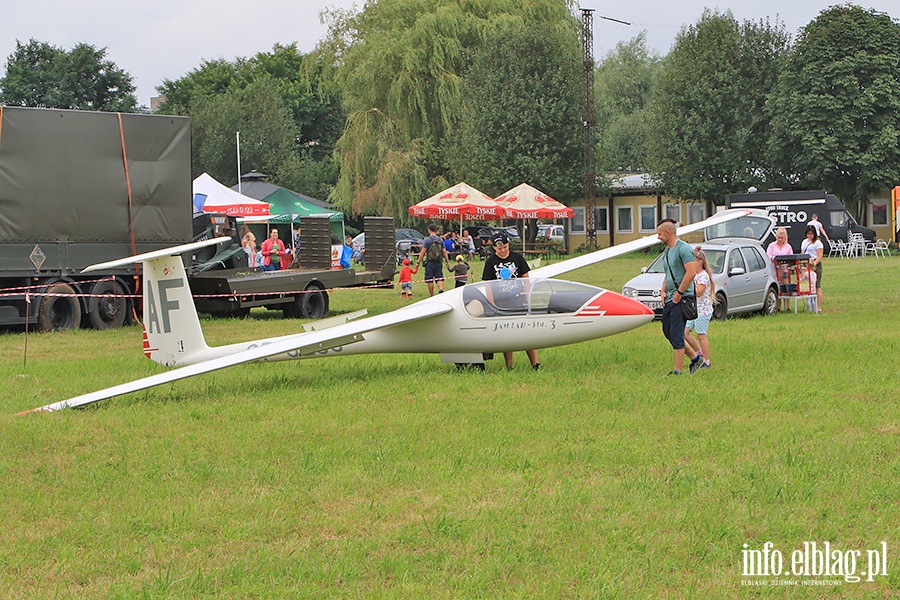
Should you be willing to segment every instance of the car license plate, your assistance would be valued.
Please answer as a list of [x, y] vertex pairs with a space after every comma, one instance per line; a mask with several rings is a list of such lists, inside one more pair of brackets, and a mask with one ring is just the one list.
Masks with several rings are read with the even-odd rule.
[[655, 310], [661, 310], [663, 307], [663, 303], [660, 301], [643, 301], [644, 304], [649, 308]]

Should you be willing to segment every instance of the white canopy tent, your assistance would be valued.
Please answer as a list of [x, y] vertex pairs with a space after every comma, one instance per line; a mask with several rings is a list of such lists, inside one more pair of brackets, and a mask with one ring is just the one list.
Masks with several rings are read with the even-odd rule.
[[193, 204], [196, 212], [216, 213], [239, 217], [260, 217], [264, 218], [270, 215], [270, 204], [243, 195], [223, 185], [204, 172], [193, 181]]

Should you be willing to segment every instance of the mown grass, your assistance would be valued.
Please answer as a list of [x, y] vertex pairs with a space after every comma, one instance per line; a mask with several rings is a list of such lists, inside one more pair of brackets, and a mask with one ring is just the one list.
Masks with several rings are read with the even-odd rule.
[[[619, 336], [541, 352], [542, 372], [531, 372], [521, 352], [511, 373], [495, 360], [485, 373], [460, 373], [429, 355], [362, 356], [238, 367], [101, 403], [85, 410], [15, 417], [15, 412], [159, 371], [141, 355], [139, 328], [29, 336], [26, 365], [23, 334], [0, 335], [0, 523], [0, 589], [4, 598], [69, 597], [590, 597], [602, 598], [855, 597], [894, 597], [900, 593], [900, 412], [897, 401], [899, 258], [826, 261], [824, 317], [804, 313], [734, 319], [711, 325], [714, 368], [692, 377], [665, 378], [672, 357], [656, 323]], [[759, 549], [768, 540], [787, 555], [807, 541], [828, 542], [844, 550], [876, 548], [888, 541], [888, 576], [868, 582], [805, 589], [740, 585], [742, 545]], [[256, 311], [249, 320], [204, 320], [210, 344], [289, 333], [298, 323]], [[573, 273], [572, 278], [618, 290], [649, 259], [637, 254]], [[331, 299], [335, 313], [369, 306], [372, 314], [400, 306], [399, 290], [336, 290]]]

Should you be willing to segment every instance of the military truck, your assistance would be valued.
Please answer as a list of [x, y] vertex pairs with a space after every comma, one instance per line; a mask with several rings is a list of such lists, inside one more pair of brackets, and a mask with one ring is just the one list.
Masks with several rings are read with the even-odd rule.
[[81, 269], [93, 264], [185, 243], [191, 238], [191, 151], [190, 120], [184, 117], [42, 109], [0, 106], [0, 326], [33, 325], [40, 330], [72, 329], [83, 325], [101, 329], [117, 327], [130, 320], [140, 280], [133, 266], [82, 276]]

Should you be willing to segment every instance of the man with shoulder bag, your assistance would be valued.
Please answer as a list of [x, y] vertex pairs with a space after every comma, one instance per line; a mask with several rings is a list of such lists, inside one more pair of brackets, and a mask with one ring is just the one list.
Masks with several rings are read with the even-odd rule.
[[691, 360], [699, 362], [699, 356], [689, 347], [685, 348], [684, 333], [686, 321], [697, 316], [696, 301], [694, 294], [693, 279], [699, 269], [691, 246], [678, 238], [676, 223], [671, 219], [662, 219], [657, 226], [658, 240], [666, 246], [663, 255], [663, 265], [665, 273], [661, 294], [664, 298], [664, 304], [662, 320], [663, 333], [671, 345], [674, 353], [673, 368], [668, 375], [678, 375], [682, 373], [683, 360], [686, 350]]
[[435, 224], [428, 224], [428, 231], [429, 235], [423, 241], [421, 250], [419, 254], [419, 264], [425, 263], [425, 278], [430, 296], [434, 296], [434, 286], [436, 282], [441, 294], [444, 290], [444, 280], [442, 267], [445, 262], [449, 265], [449, 255], [439, 234], [439, 227]]

